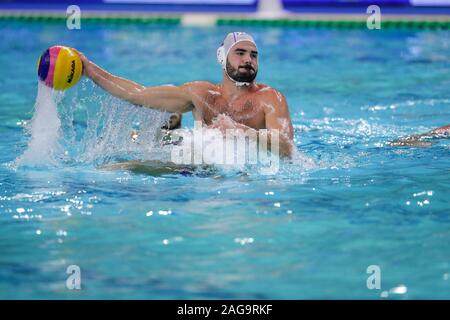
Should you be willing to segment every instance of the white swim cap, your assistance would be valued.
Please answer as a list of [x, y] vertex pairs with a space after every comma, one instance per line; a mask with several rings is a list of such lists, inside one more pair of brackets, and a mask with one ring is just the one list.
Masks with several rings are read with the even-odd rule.
[[252, 42], [256, 47], [256, 44], [252, 36], [244, 32], [232, 32], [227, 35], [224, 40], [222, 44], [217, 50], [217, 58], [218, 62], [222, 67], [225, 71], [226, 69], [226, 63], [229, 52], [234, 45], [238, 43], [243, 41], [247, 41]]

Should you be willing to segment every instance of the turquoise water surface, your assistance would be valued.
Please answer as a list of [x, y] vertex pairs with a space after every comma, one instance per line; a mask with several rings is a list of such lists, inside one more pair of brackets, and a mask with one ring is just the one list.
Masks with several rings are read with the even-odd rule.
[[[36, 59], [48, 47], [57, 43], [75, 47], [108, 71], [149, 86], [163, 84], [179, 84], [194, 80], [221, 81], [221, 70], [215, 59], [215, 50], [232, 27], [198, 28], [84, 23], [81, 30], [68, 31], [64, 24], [0, 22], [0, 49], [0, 299], [323, 299], [450, 299], [450, 178], [449, 139], [440, 139], [429, 148], [392, 148], [384, 143], [401, 136], [423, 132], [450, 123], [450, 31], [391, 30], [387, 31], [243, 28], [254, 35], [260, 49], [259, 81], [277, 88], [287, 97], [294, 126], [297, 147], [301, 154], [291, 163], [282, 162], [278, 174], [264, 176], [255, 168], [202, 167], [186, 170], [153, 169], [143, 172], [102, 169], [106, 165], [122, 160], [147, 158], [163, 160], [161, 149], [149, 147], [160, 123], [166, 115], [147, 109], [140, 109], [111, 97], [86, 79], [57, 99], [61, 126], [57, 135], [58, 147], [51, 149], [53, 161], [38, 161], [49, 152], [28, 154], [29, 163], [17, 166], [17, 160], [27, 150], [38, 87], [36, 71]], [[71, 265], [80, 266], [82, 290], [68, 290], [66, 269]], [[381, 269], [381, 289], [368, 290], [366, 269], [373, 264]], [[134, 144], [129, 137], [133, 129], [149, 135], [148, 143]], [[183, 126], [193, 127], [192, 116], [185, 117]], [[45, 134], [45, 125], [36, 134]]]

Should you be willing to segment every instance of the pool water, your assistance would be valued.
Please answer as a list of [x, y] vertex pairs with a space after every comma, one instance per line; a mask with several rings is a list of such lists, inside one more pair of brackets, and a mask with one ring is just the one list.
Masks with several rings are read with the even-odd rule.
[[[260, 52], [259, 81], [277, 88], [287, 97], [295, 131], [296, 145], [302, 156], [292, 163], [281, 162], [278, 174], [264, 175], [253, 169], [201, 169], [183, 172], [167, 170], [140, 172], [100, 169], [103, 164], [149, 156], [152, 144], [138, 147], [129, 140], [131, 130], [138, 129], [152, 137], [165, 114], [146, 109], [140, 109], [111, 97], [86, 79], [57, 99], [61, 126], [54, 160], [39, 162], [47, 152], [28, 153], [28, 164], [16, 165], [30, 145], [30, 125], [38, 90], [36, 63], [38, 56], [50, 45], [63, 44], [80, 49], [86, 56], [111, 72], [145, 85], [178, 84], [194, 80], [222, 81], [220, 67], [215, 60], [215, 51], [227, 32], [235, 31], [236, 27], [192, 28], [166, 26], [83, 24], [81, 30], [68, 31], [63, 24], [0, 22], [0, 85], [0, 299], [337, 299], [450, 299], [450, 181], [449, 139], [439, 139], [429, 148], [392, 148], [385, 143], [401, 136], [423, 132], [450, 123], [450, 31], [391, 30], [387, 31], [244, 28], [255, 36]], [[81, 290], [68, 290], [66, 269], [73, 264], [81, 269]], [[379, 266], [382, 287], [368, 290], [368, 266]], [[184, 117], [183, 127], [193, 127], [192, 116]]]

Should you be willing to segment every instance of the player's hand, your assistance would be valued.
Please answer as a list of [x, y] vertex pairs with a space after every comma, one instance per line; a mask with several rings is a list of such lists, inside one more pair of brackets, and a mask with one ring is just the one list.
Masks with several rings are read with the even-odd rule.
[[87, 57], [81, 52], [74, 48], [70, 48], [72, 49], [78, 54], [82, 63], [83, 69], [83, 75], [90, 77], [89, 76], [89, 68], [88, 68], [91, 63]]

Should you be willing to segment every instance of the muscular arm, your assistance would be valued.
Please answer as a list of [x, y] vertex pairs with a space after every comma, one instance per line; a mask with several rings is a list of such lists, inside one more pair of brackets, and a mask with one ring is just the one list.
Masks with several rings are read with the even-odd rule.
[[183, 85], [178, 87], [174, 86], [165, 86], [145, 87], [132, 81], [119, 77], [113, 75], [88, 60], [83, 54], [79, 53], [83, 64], [83, 73], [101, 87], [112, 95], [130, 102], [137, 105], [148, 107], [164, 111], [181, 113], [190, 111], [193, 107], [188, 84]]
[[291, 157], [295, 146], [293, 140], [293, 128], [288, 107], [287, 102], [284, 96], [278, 93], [275, 101], [272, 101], [272, 104], [266, 104], [266, 113], [265, 117], [266, 123], [266, 127], [269, 131], [270, 137], [272, 137], [271, 130], [278, 130], [279, 134], [279, 146], [280, 156]]

